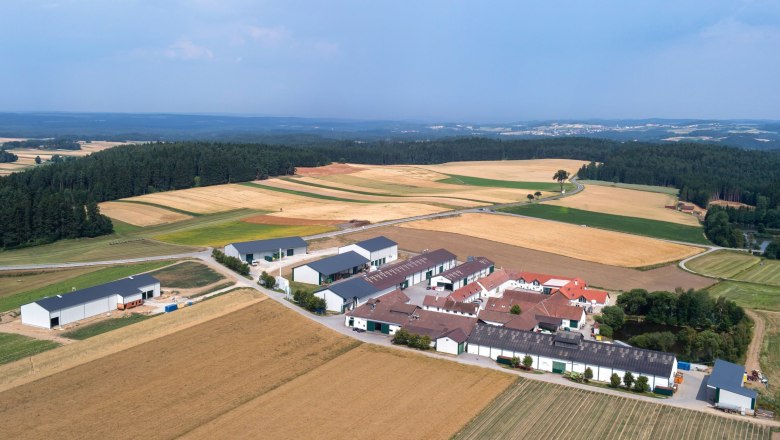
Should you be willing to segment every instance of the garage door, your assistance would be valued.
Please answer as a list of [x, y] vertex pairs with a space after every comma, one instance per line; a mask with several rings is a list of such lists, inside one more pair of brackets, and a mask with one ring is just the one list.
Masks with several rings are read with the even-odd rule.
[[566, 364], [562, 362], [553, 361], [553, 365], [552, 372], [561, 374], [565, 372], [566, 366]]

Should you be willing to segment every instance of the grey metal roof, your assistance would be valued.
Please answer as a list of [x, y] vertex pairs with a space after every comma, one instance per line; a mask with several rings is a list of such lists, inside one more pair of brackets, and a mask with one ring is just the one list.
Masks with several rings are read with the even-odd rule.
[[383, 236], [380, 236], [362, 241], [355, 244], [366, 250], [370, 252], [374, 252], [394, 246], [397, 246], [397, 243]]
[[468, 339], [469, 344], [492, 347], [562, 360], [609, 368], [662, 377], [670, 377], [675, 360], [675, 355], [668, 353], [632, 347], [628, 348], [589, 340], [580, 340], [576, 337], [564, 337], [482, 324], [478, 324]]
[[494, 265], [492, 261], [484, 257], [477, 257], [472, 260], [461, 264], [441, 273], [437, 276], [443, 277], [451, 281], [455, 281], [460, 280]]
[[393, 263], [385, 266], [376, 271], [366, 274], [365, 278], [368, 282], [381, 289], [399, 285], [408, 277], [434, 267], [456, 259], [455, 255], [444, 249], [438, 249], [412, 257], [407, 260]]
[[369, 260], [361, 255], [353, 251], [352, 251], [325, 258], [307, 264], [307, 266], [324, 275], [330, 275], [345, 271], [361, 265], [366, 264]]
[[141, 291], [138, 288], [152, 284], [160, 283], [158, 279], [148, 274], [141, 274], [100, 285], [83, 289], [60, 295], [46, 298], [35, 302], [45, 309], [50, 312], [59, 310], [75, 306], [117, 294], [124, 297]]
[[708, 386], [718, 388], [737, 394], [754, 399], [757, 397], [757, 391], [743, 387], [743, 378], [746, 370], [743, 366], [725, 361], [721, 359], [717, 359], [714, 364], [712, 372], [707, 383]]
[[263, 240], [248, 241], [246, 242], [230, 243], [236, 248], [240, 254], [245, 254], [272, 251], [282, 249], [298, 248], [307, 246], [306, 242], [299, 236], [293, 236], [291, 237], [287, 237]]
[[327, 288], [319, 290], [329, 290], [345, 300], [351, 300], [354, 298], [361, 299], [375, 294], [381, 291], [359, 277], [353, 277], [343, 281], [332, 284]]

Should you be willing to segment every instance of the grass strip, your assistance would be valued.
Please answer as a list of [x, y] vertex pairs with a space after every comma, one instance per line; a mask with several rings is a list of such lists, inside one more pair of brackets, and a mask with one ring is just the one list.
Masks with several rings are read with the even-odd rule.
[[56, 342], [48, 340], [40, 340], [25, 336], [16, 334], [0, 333], [0, 365], [8, 363], [46, 351], [61, 346]]
[[80, 340], [86, 339], [139, 322], [148, 319], [156, 315], [146, 315], [134, 313], [127, 316], [114, 318], [78, 327], [72, 330], [62, 333], [61, 336], [71, 339]]

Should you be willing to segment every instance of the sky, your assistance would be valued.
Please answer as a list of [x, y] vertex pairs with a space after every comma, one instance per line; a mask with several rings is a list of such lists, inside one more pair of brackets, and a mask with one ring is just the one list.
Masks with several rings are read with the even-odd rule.
[[548, 119], [649, 118], [780, 119], [780, 1], [660, 0], [411, 1], [116, 0], [3, 0], [0, 9], [0, 111], [39, 111], [191, 113], [460, 122], [505, 122]]

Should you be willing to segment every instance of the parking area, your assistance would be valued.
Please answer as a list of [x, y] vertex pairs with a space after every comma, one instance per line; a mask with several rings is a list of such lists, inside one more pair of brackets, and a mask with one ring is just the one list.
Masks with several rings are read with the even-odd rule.
[[707, 372], [699, 371], [683, 371], [683, 383], [679, 385], [677, 392], [672, 399], [677, 403], [694, 406], [699, 405], [705, 406], [709, 405], [707, 398], [706, 380], [708, 376]]
[[412, 286], [410, 286], [403, 291], [410, 299], [409, 303], [415, 305], [422, 306], [424, 297], [428, 295], [446, 296], [451, 292], [447, 291], [442, 291], [428, 290], [427, 288], [428, 284], [427, 280]]

